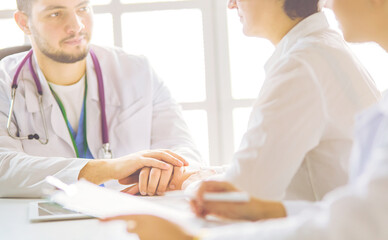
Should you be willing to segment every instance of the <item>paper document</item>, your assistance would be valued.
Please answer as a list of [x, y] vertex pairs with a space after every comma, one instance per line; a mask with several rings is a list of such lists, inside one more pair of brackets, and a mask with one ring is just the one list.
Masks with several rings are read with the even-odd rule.
[[50, 199], [68, 209], [100, 218], [129, 214], [150, 214], [160, 216], [166, 218], [193, 218], [194, 214], [189, 211], [183, 211], [151, 202], [146, 200], [143, 198], [119, 192], [95, 185], [86, 181], [82, 180], [74, 184], [68, 185], [61, 182], [57, 179], [54, 179], [54, 183], [52, 178], [49, 182], [55, 186], [60, 188], [65, 191], [59, 191], [52, 195]]
[[[183, 191], [176, 191], [169, 193], [164, 196], [146, 197], [130, 195], [106, 188], [95, 185], [86, 181], [82, 180], [74, 184], [68, 185], [53, 177], [48, 177], [47, 181], [51, 184], [62, 190], [57, 192], [51, 196], [51, 200], [70, 210], [82, 213], [99, 218], [103, 218], [129, 214], [146, 214], [155, 215], [175, 222], [184, 226], [190, 226], [190, 229], [195, 230], [204, 227], [214, 227], [231, 223], [237, 221], [222, 219], [210, 218], [206, 219], [198, 218], [192, 212], [188, 203], [187, 195], [193, 195]], [[237, 197], [231, 197], [235, 200], [245, 200], [241, 198], [246, 193], [240, 192]], [[225, 196], [220, 196], [224, 199], [231, 199], [230, 195]]]

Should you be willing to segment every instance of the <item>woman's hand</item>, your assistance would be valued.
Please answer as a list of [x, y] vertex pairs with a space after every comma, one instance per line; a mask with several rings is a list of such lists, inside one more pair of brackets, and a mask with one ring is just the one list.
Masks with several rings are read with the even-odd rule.
[[198, 217], [205, 217], [208, 215], [213, 215], [221, 218], [245, 220], [255, 221], [264, 219], [286, 217], [286, 213], [282, 203], [278, 202], [265, 201], [251, 197], [250, 202], [232, 202], [210, 201], [205, 201], [202, 196], [207, 192], [231, 192], [240, 191], [231, 184], [227, 182], [207, 181], [202, 183], [198, 191], [195, 199], [191, 201], [192, 209]]
[[103, 219], [102, 221], [122, 220], [127, 221], [127, 231], [133, 233], [137, 234], [141, 240], [152, 240], [156, 239], [170, 239], [189, 240], [193, 240], [194, 236], [188, 233], [182, 228], [178, 225], [161, 218], [155, 216], [149, 215], [127, 215], [125, 216], [120, 216], [111, 218]]

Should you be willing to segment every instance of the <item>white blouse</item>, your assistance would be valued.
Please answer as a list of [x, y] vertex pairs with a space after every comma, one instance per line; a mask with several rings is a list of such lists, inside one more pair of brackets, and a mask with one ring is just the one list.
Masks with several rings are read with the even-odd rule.
[[324, 13], [320, 12], [305, 19], [293, 28], [279, 43], [274, 53], [265, 66], [266, 79], [259, 95], [253, 107], [247, 131], [243, 137], [241, 144], [226, 175], [226, 180], [233, 183], [239, 188], [257, 197], [275, 200], [320, 200], [328, 192], [346, 183], [348, 176], [348, 161], [352, 143], [354, 122], [354, 118], [357, 113], [376, 102], [380, 98], [380, 94], [370, 76], [350, 50], [340, 34], [330, 28]]

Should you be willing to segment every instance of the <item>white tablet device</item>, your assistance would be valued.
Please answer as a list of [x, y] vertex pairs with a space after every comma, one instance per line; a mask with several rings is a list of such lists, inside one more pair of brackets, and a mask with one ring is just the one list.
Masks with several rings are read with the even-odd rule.
[[29, 218], [31, 222], [50, 221], [66, 220], [77, 219], [85, 219], [92, 218], [94, 217], [90, 216], [72, 211], [64, 208], [61, 206], [55, 203], [46, 201], [40, 201], [38, 202], [33, 202], [29, 204]]

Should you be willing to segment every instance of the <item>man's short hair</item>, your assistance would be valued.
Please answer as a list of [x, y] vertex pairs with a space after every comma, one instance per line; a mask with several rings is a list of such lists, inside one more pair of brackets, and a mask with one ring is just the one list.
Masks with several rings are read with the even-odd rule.
[[284, 0], [284, 4], [283, 6], [284, 10], [288, 16], [292, 19], [301, 18], [305, 18], [319, 11], [319, 7], [320, 8], [318, 4], [320, 0]]
[[32, 4], [35, 0], [16, 0], [17, 2], [17, 6], [18, 10], [23, 12], [27, 14], [28, 15], [30, 15], [31, 14]]

